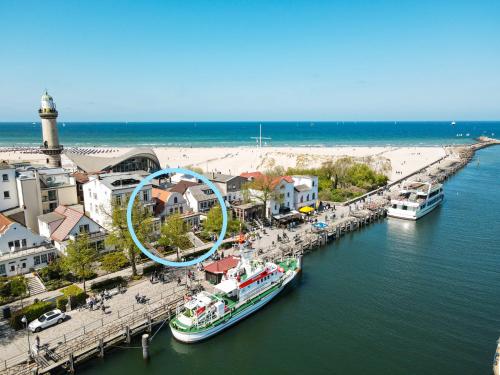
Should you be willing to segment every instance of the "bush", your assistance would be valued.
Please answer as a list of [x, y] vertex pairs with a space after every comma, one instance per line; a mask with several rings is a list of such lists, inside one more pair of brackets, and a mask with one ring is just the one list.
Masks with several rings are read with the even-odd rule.
[[24, 326], [21, 320], [23, 316], [26, 316], [28, 323], [36, 319], [43, 314], [55, 308], [55, 304], [51, 302], [38, 302], [31, 305], [27, 306], [22, 309], [15, 311], [11, 317], [9, 322], [12, 328], [18, 330], [24, 328]]
[[127, 283], [125, 279], [121, 276], [115, 276], [117, 277], [113, 277], [100, 281], [93, 282], [91, 285], [91, 290], [95, 292], [97, 292], [101, 291], [105, 289], [112, 289], [118, 286], [118, 285], [125, 286]]
[[123, 252], [114, 252], [106, 254], [102, 257], [101, 264], [101, 268], [108, 272], [115, 272], [120, 270], [127, 266], [128, 266], [129, 262], [127, 258]]
[[14, 276], [12, 277], [0, 277], [0, 303], [7, 303], [27, 294], [27, 287], [25, 278], [22, 276]]
[[60, 296], [62, 297], [58, 297], [56, 301], [56, 308], [57, 308], [64, 312], [66, 311], [67, 304], [68, 302], [68, 298], [64, 296]]
[[163, 265], [158, 263], [152, 263], [154, 264], [146, 265], [143, 268], [143, 275], [147, 275], [152, 273], [156, 271], [160, 271], [163, 269]]
[[82, 289], [75, 285], [71, 285], [67, 287], [61, 290], [61, 291], [66, 299], [71, 301], [71, 306], [72, 308], [76, 307], [85, 303], [87, 296], [87, 295]]
[[59, 289], [66, 286], [71, 285], [75, 280], [72, 274], [68, 272], [62, 267], [60, 258], [55, 260], [56, 261], [51, 262], [48, 266], [37, 271], [38, 275], [42, 281], [48, 291]]

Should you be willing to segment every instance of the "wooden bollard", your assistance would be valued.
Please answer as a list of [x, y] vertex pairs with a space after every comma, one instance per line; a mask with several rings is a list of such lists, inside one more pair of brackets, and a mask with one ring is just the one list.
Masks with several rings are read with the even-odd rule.
[[68, 371], [71, 373], [74, 373], [74, 358], [73, 353], [70, 353], [69, 356], [68, 361], [69, 367]]
[[144, 360], [148, 360], [149, 358], [149, 335], [147, 334], [143, 334], [142, 337], [142, 342], [143, 358]]
[[125, 334], [126, 338], [125, 339], [127, 344], [130, 344], [131, 340], [130, 327], [128, 326], [126, 326], [125, 330]]
[[99, 355], [101, 358], [104, 357], [104, 341], [101, 337], [101, 339], [99, 339]]

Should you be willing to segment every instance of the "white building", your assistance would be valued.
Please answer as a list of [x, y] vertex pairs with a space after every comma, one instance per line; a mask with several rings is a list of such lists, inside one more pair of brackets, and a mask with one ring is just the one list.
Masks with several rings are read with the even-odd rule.
[[[10, 194], [17, 197], [17, 205], [8, 210], [4, 211], [4, 214], [22, 223], [31, 230], [38, 233], [38, 216], [51, 212], [60, 205], [73, 205], [78, 203], [76, 183], [74, 178], [68, 172], [61, 168], [45, 168], [25, 167], [16, 169], [15, 185], [16, 195]], [[12, 185], [10, 182], [12, 174], [8, 176], [10, 187]]]
[[55, 211], [38, 217], [40, 233], [40, 235], [51, 239], [56, 247], [60, 252], [65, 253], [69, 241], [75, 241], [79, 234], [86, 233], [89, 237], [89, 242], [95, 246], [97, 250], [101, 251], [105, 250], [105, 242], [106, 230], [93, 220], [85, 215], [81, 206], [66, 207], [67, 206], [58, 206]]
[[[269, 219], [276, 215], [283, 214], [295, 209], [294, 200], [294, 181], [291, 176], [282, 176], [275, 178], [266, 185], [273, 189], [273, 192], [269, 194], [269, 198], [266, 204], [266, 217]], [[241, 176], [251, 181], [257, 179], [266, 179], [268, 177], [259, 172], [255, 172], [251, 173], [243, 173]], [[264, 193], [261, 191], [254, 189], [250, 189], [250, 197], [253, 201], [260, 202], [256, 197], [262, 197]]]
[[10, 165], [6, 163], [0, 163], [0, 212], [2, 212], [13, 208], [18, 207], [19, 203], [16, 182], [16, 174], [15, 167]]
[[34, 233], [22, 225], [0, 214], [0, 276], [13, 276], [23, 274], [44, 267], [57, 256], [57, 250], [49, 243], [47, 239]]
[[196, 185], [188, 187], [185, 192], [184, 195], [189, 206], [193, 212], [200, 213], [206, 212], [210, 210], [218, 201], [216, 196], [212, 189], [205, 184], [200, 185]]
[[182, 181], [186, 181], [191, 182], [198, 183], [198, 179], [195, 177], [191, 175], [182, 173], [173, 173], [169, 180], [172, 184], [176, 184]]
[[[122, 205], [125, 209], [128, 202], [128, 198], [137, 185], [141, 182], [142, 178], [140, 175], [132, 173], [112, 173], [89, 176], [89, 181], [83, 185], [84, 202], [86, 215], [88, 216], [101, 226], [108, 230], [112, 229], [112, 221], [111, 216], [112, 212], [113, 202]], [[152, 198], [152, 185], [149, 181], [142, 188], [136, 199], [139, 199], [153, 214], [154, 201]]]
[[294, 184], [294, 206], [296, 210], [298, 210], [303, 207], [307, 206], [315, 208], [318, 197], [318, 176], [310, 176], [294, 175], [292, 177]]
[[152, 188], [152, 196], [155, 201], [155, 216], [160, 217], [163, 221], [165, 217], [177, 213], [182, 214], [189, 211], [189, 207], [187, 202], [183, 195], [178, 192], [173, 191], [169, 191], [157, 188]]

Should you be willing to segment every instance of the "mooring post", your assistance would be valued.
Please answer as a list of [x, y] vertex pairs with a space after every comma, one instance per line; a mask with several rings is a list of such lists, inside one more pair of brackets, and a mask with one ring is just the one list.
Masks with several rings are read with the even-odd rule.
[[68, 371], [73, 374], [74, 372], [74, 358], [73, 353], [70, 353], [69, 356], [68, 361], [69, 365], [69, 369]]
[[149, 345], [148, 347], [149, 341], [149, 335], [147, 334], [143, 334], [142, 337], [142, 343], [143, 355], [143, 359], [146, 360], [149, 358]]
[[101, 358], [104, 357], [104, 341], [102, 337], [100, 340], [99, 338], [99, 355]]
[[127, 344], [130, 344], [131, 340], [130, 327], [127, 325], [125, 329], [126, 341]]

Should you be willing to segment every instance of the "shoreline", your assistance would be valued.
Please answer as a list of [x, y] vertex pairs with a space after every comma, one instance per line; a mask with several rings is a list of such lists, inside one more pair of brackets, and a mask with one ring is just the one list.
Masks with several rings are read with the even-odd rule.
[[[301, 146], [268, 146], [260, 148], [254, 146], [210, 147], [148, 147], [156, 153], [162, 167], [193, 167], [200, 168], [206, 172], [217, 172], [234, 175], [258, 170], [263, 171], [279, 166], [285, 169], [292, 168], [319, 168], [323, 162], [334, 161], [343, 157], [350, 157], [357, 161], [367, 163], [376, 170], [386, 174], [390, 181], [402, 178], [447, 155], [456, 153], [471, 145], [459, 145], [435, 146], [339, 146], [325, 147], [317, 146], [311, 147]], [[0, 160], [17, 163], [26, 162], [44, 164], [44, 156], [38, 151], [38, 147], [0, 147]], [[81, 148], [65, 147], [66, 151], [83, 150], [89, 157], [112, 157], [119, 156], [136, 147], [87, 147]], [[63, 155], [63, 167], [71, 168], [72, 163], [68, 157]]]

